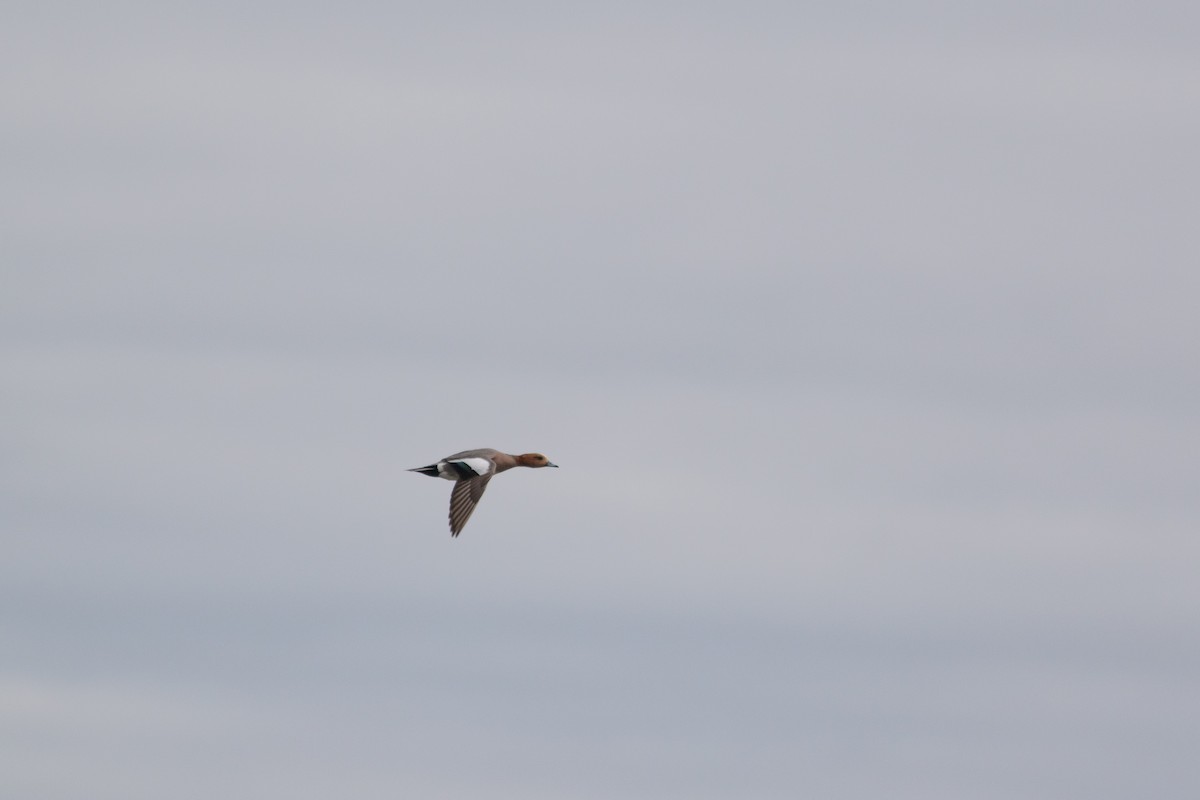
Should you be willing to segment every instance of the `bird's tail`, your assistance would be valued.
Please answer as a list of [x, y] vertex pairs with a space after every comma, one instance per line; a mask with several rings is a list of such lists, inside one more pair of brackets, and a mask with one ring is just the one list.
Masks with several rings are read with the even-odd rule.
[[436, 464], [418, 468], [411, 469], [407, 471], [417, 472], [428, 476], [437, 477], [441, 477]]

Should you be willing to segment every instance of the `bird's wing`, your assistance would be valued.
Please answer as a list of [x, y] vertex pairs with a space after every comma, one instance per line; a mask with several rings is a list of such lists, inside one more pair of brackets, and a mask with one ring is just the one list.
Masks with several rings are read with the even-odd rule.
[[472, 478], [462, 479], [455, 482], [451, 496], [449, 516], [451, 533], [452, 537], [457, 537], [465, 525], [483, 494], [490, 479], [491, 473]]
[[495, 464], [490, 459], [482, 457], [450, 457], [441, 462], [459, 478], [471, 478], [477, 475], [484, 475], [495, 471]]

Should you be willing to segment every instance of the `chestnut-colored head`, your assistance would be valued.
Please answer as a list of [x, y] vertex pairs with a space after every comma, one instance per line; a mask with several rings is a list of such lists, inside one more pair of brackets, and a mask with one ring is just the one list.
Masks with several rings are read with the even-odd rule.
[[558, 465], [551, 463], [546, 456], [539, 453], [526, 453], [516, 457], [517, 462], [522, 466], [531, 468], [552, 467], [557, 468]]

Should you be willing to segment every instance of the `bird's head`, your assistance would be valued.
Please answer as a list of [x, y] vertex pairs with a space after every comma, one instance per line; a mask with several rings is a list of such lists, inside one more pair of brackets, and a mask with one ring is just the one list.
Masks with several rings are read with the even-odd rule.
[[525, 467], [535, 468], [550, 467], [554, 467], [559, 466], [551, 462], [545, 455], [538, 453], [526, 453], [516, 457], [518, 464]]

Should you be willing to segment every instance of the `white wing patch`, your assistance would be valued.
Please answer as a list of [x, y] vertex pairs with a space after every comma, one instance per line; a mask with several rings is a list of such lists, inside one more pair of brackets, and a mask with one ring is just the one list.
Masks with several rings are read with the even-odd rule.
[[447, 467], [449, 463], [464, 464], [480, 476], [488, 474], [492, 466], [490, 461], [484, 458], [474, 457], [454, 459], [451, 461], [444, 461], [438, 464], [439, 473], [441, 477], [455, 480], [459, 477], [457, 472], [452, 468]]

